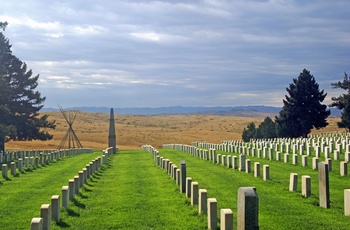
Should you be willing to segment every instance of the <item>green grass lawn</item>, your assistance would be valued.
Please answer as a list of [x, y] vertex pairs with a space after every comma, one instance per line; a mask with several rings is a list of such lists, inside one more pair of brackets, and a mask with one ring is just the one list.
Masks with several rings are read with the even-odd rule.
[[107, 165], [102, 167], [82, 190], [80, 196], [77, 197], [75, 202], [70, 203], [70, 209], [61, 213], [62, 223], [58, 226], [52, 225], [52, 229], [60, 229], [61, 227], [73, 229], [206, 229], [206, 216], [202, 215], [198, 215], [198, 207], [189, 205], [191, 201], [179, 192], [179, 187], [175, 185], [175, 181], [168, 176], [165, 171], [154, 164], [150, 154], [144, 151], [120, 151], [115, 155], [111, 156]]
[[29, 229], [30, 225], [31, 219], [35, 217], [40, 217], [40, 208], [42, 204], [50, 204], [52, 195], [61, 195], [61, 187], [68, 184], [68, 180], [73, 178], [86, 164], [97, 157], [102, 155], [102, 152], [95, 152], [93, 153], [83, 154], [68, 158], [64, 158], [39, 168], [26, 171], [16, 177], [11, 176], [9, 171], [9, 179], [7, 180], [0, 178], [0, 205], [1, 209], [0, 214], [0, 229]]
[[[153, 157], [145, 151], [121, 151], [107, 159], [108, 163], [99, 169], [70, 204], [70, 208], [66, 210], [61, 209], [61, 223], [51, 223], [51, 229], [207, 229], [207, 215], [199, 215], [197, 206], [190, 206], [190, 199], [180, 192], [174, 180], [162, 169], [154, 164]], [[270, 165], [270, 181], [263, 181], [262, 176], [256, 179], [253, 175], [253, 171], [249, 174], [235, 170], [203, 160], [181, 151], [166, 149], [160, 149], [160, 156], [167, 158], [179, 166], [181, 160], [186, 160], [187, 176], [198, 182], [200, 188], [207, 189], [209, 198], [216, 198], [218, 202], [218, 217], [221, 208], [231, 208], [234, 214], [234, 226], [236, 226], [237, 208], [237, 192], [239, 187], [255, 186], [259, 197], [259, 223], [260, 229], [350, 229], [350, 218], [343, 215], [343, 190], [350, 187], [349, 176], [339, 177], [339, 162], [333, 162], [333, 170], [330, 174], [331, 209], [319, 208], [318, 193], [317, 171], [311, 170], [311, 158], [308, 167], [304, 167], [247, 156], [251, 160], [252, 168], [254, 162], [261, 162], [261, 169], [264, 164]], [[68, 184], [68, 180], [74, 177], [88, 162], [101, 155], [101, 151], [90, 154], [86, 154], [60, 160], [47, 166], [27, 172], [16, 177], [9, 176], [11, 180], [0, 179], [0, 229], [29, 229], [31, 218], [40, 216], [40, 205], [49, 203], [52, 195], [61, 195], [61, 187]], [[312, 187], [312, 196], [308, 198], [301, 197], [301, 175], [311, 175]], [[289, 176], [291, 172], [299, 174], [298, 192], [289, 192]], [[227, 155], [225, 152], [217, 152]]]
[[[231, 208], [234, 214], [235, 219], [237, 215], [237, 192], [239, 187], [252, 186], [256, 188], [259, 198], [259, 221], [260, 229], [350, 229], [350, 217], [344, 216], [343, 190], [350, 187], [349, 176], [343, 177], [339, 177], [339, 162], [333, 161], [333, 170], [330, 174], [330, 186], [331, 208], [327, 209], [319, 207], [318, 190], [318, 172], [313, 170], [310, 157], [308, 167], [301, 167], [301, 157], [297, 166], [255, 157], [247, 156], [247, 159], [251, 159], [252, 172], [249, 174], [230, 169], [221, 165], [215, 165], [208, 161], [203, 160], [181, 151], [166, 149], [159, 149], [160, 156], [167, 158], [179, 165], [181, 160], [186, 160], [187, 170], [187, 176], [192, 177], [192, 181], [197, 181], [200, 188], [208, 189], [208, 197], [213, 197], [217, 199], [218, 203], [218, 211], [222, 208]], [[262, 171], [262, 166], [267, 163], [270, 167], [270, 174], [271, 180], [267, 181], [263, 181], [262, 176], [256, 179], [253, 175], [253, 166], [254, 162], [260, 162]], [[312, 196], [308, 198], [301, 197], [301, 175], [310, 175], [312, 183]], [[299, 177], [298, 188], [298, 192], [289, 192], [289, 176], [291, 172], [298, 173]], [[218, 153], [227, 155], [229, 154], [218, 150]]]

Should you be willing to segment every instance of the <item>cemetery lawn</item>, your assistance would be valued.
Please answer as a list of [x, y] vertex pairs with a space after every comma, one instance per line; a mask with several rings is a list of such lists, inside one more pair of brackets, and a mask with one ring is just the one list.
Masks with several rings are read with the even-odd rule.
[[[102, 166], [88, 181], [74, 200], [69, 202], [70, 207], [67, 211], [61, 208], [61, 223], [51, 223], [51, 229], [182, 229], [207, 229], [207, 215], [198, 214], [198, 206], [190, 206], [190, 199], [183, 194], [179, 192], [179, 188], [167, 173], [155, 164], [151, 154], [140, 150], [134, 151], [121, 151], [109, 157], [107, 164]], [[159, 149], [160, 156], [167, 158], [179, 166], [181, 160], [186, 160], [187, 172], [187, 177], [191, 177], [193, 182], [198, 182], [200, 189], [207, 189], [209, 198], [216, 198], [218, 203], [218, 226], [220, 222], [220, 208], [230, 208], [234, 213], [234, 227], [237, 223], [237, 192], [239, 187], [255, 186], [259, 197], [259, 225], [261, 229], [350, 229], [350, 217], [344, 216], [343, 190], [350, 187], [349, 176], [339, 177], [339, 162], [333, 161], [333, 169], [330, 173], [330, 187], [331, 209], [326, 209], [319, 207], [318, 194], [318, 172], [311, 169], [311, 156], [308, 162], [309, 167], [301, 167], [300, 162], [297, 166], [255, 157], [247, 156], [251, 161], [252, 172], [248, 174], [203, 160], [181, 151], [166, 149]], [[40, 216], [40, 205], [49, 203], [52, 195], [61, 195], [61, 187], [68, 185], [68, 180], [73, 178], [90, 161], [101, 155], [101, 151], [90, 154], [84, 154], [59, 160], [46, 166], [23, 173], [16, 177], [10, 176], [10, 180], [0, 179], [0, 223], [1, 229], [29, 229], [31, 218]], [[263, 182], [262, 175], [256, 179], [253, 175], [253, 168], [254, 162], [260, 162], [262, 172], [262, 166], [267, 163], [270, 167], [270, 180]], [[311, 197], [305, 199], [301, 195], [301, 175], [310, 175], [312, 184]], [[289, 175], [293, 172], [299, 175], [297, 192], [289, 192]], [[217, 153], [229, 155], [218, 150]]]
[[142, 151], [120, 151], [115, 155], [110, 156], [106, 165], [103, 165], [99, 171], [93, 175], [93, 176], [80, 192], [80, 196], [76, 196], [76, 200], [70, 203], [70, 208], [61, 212], [61, 222], [58, 226], [54, 224], [51, 225], [52, 229], [68, 228], [73, 229], [206, 229], [207, 224], [206, 216], [202, 215], [198, 215], [198, 206], [194, 207], [190, 205], [190, 199], [186, 198], [183, 194], [179, 192], [179, 188], [166, 172], [154, 164], [153, 160], [149, 153]]
[[16, 177], [11, 176], [9, 171], [9, 179], [6, 180], [1, 177], [0, 182], [0, 205], [1, 209], [0, 214], [0, 229], [29, 229], [30, 225], [31, 219], [35, 217], [40, 217], [40, 208], [42, 204], [50, 204], [52, 195], [61, 195], [61, 187], [68, 184], [68, 180], [74, 178], [74, 176], [78, 174], [78, 171], [85, 167], [85, 165], [98, 156], [101, 156], [101, 152], [94, 152], [61, 159], [37, 169], [26, 170], [22, 175], [18, 173]]
[[[333, 171], [329, 172], [331, 208], [327, 209], [319, 207], [318, 188], [318, 172], [312, 169], [311, 157], [309, 157], [308, 163], [308, 167], [301, 167], [301, 157], [297, 166], [255, 157], [247, 156], [251, 161], [251, 173], [242, 172], [220, 165], [215, 165], [208, 161], [195, 157], [188, 153], [176, 150], [166, 149], [159, 149], [159, 155], [179, 165], [181, 160], [186, 160], [186, 165], [187, 177], [191, 177], [193, 182], [196, 181], [199, 185], [199, 189], [207, 189], [208, 194], [208, 198], [216, 198], [218, 203], [218, 220], [220, 215], [219, 210], [223, 208], [230, 208], [233, 212], [235, 229], [237, 224], [237, 192], [239, 187], [255, 187], [259, 198], [259, 223], [260, 229], [322, 229], [350, 229], [350, 217], [344, 215], [344, 189], [350, 188], [349, 175], [344, 177], [339, 176], [339, 161], [333, 161]], [[301, 196], [301, 175], [309, 175], [311, 178], [311, 197], [305, 198]], [[298, 185], [297, 192], [289, 192], [289, 178], [291, 172], [298, 173]], [[262, 177], [262, 169], [264, 164], [270, 165], [270, 180], [264, 181]], [[260, 162], [261, 177], [254, 178], [254, 162]], [[227, 152], [217, 151], [218, 154], [230, 155]], [[231, 155], [238, 155], [231, 152]], [[324, 161], [321, 157], [319, 161]]]

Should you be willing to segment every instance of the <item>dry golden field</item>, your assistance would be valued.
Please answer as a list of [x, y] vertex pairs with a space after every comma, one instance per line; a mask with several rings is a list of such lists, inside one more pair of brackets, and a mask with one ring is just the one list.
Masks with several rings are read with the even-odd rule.
[[[214, 143], [219, 143], [223, 140], [240, 140], [243, 129], [251, 122], [255, 122], [256, 126], [262, 122], [264, 118], [239, 117], [231, 116], [191, 115], [160, 115], [154, 116], [132, 115], [115, 115], [115, 121], [118, 149], [139, 149], [141, 145], [148, 144], [158, 148], [163, 144], [172, 143], [190, 144], [195, 141], [204, 141]], [[109, 114], [78, 111], [77, 116], [73, 124], [73, 128], [83, 146], [87, 148], [92, 148], [96, 150], [105, 149], [107, 144], [109, 121]], [[60, 112], [48, 112], [50, 120], [56, 120], [56, 129], [48, 131], [55, 136], [49, 141], [33, 141], [17, 142], [11, 141], [6, 144], [6, 149], [56, 149], [68, 129], [68, 125]], [[340, 131], [345, 131], [337, 128], [336, 123], [341, 118], [329, 118], [327, 122], [331, 123], [325, 129], [311, 131], [314, 133], [320, 133]], [[71, 110], [66, 113], [75, 114]]]

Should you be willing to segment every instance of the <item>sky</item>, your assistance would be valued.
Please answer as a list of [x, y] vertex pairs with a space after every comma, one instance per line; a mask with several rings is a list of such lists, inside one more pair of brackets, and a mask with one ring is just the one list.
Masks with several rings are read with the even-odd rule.
[[207, 0], [175, 1], [59, 0], [28, 0], [16, 1], [0, 0], [0, 21], [9, 23], [4, 33], [12, 45], [12, 52], [32, 69], [34, 75], [40, 74], [37, 90], [46, 97], [45, 108], [57, 108], [58, 104], [65, 108], [81, 106], [125, 108], [130, 107], [205, 106], [232, 106], [261, 105], [282, 107], [287, 88], [303, 69], [309, 70], [319, 85], [328, 95], [323, 103], [330, 104], [332, 96], [337, 96], [346, 92], [331, 88], [331, 83], [343, 80], [344, 72], [350, 74], [350, 1], [346, 0], [239, 0], [223, 1]]

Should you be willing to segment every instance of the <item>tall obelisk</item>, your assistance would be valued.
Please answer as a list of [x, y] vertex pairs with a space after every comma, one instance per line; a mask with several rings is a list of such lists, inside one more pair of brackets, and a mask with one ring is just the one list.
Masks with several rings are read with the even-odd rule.
[[113, 149], [113, 153], [115, 153], [117, 152], [116, 141], [115, 123], [114, 118], [114, 112], [113, 108], [111, 108], [110, 113], [110, 119], [109, 128], [108, 143], [108, 147], [112, 147]]

